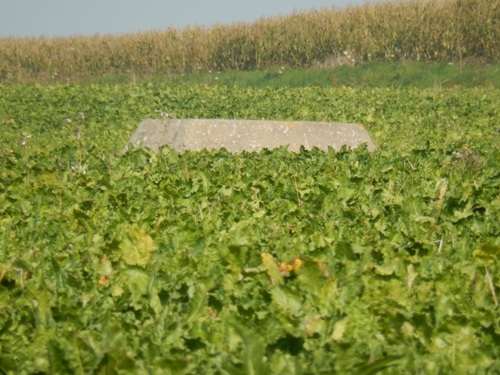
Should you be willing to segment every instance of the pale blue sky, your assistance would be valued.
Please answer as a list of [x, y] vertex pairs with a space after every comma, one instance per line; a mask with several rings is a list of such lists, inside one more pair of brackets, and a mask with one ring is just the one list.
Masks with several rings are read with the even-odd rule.
[[47, 37], [80, 35], [133, 33], [150, 30], [161, 30], [169, 27], [180, 28], [197, 25], [210, 26], [217, 23], [222, 24], [237, 22], [250, 22], [262, 17], [268, 17], [317, 8], [330, 8], [334, 6], [340, 8], [350, 5], [355, 5], [381, 0], [245, 0], [241, 1], [231, 0], [66, 0], [0, 0], [0, 38], [8, 37], [43, 36]]

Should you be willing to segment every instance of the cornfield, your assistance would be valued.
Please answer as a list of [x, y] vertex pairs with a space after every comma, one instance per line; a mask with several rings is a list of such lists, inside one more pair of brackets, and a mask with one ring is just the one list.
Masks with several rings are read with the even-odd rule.
[[392, 61], [396, 60], [464, 62], [475, 61], [494, 63], [500, 60], [500, 4], [498, 0], [420, 0], [402, 1], [353, 6], [342, 9], [324, 9], [272, 18], [262, 18], [256, 22], [206, 27], [194, 27], [115, 36], [108, 35], [80, 36], [65, 38], [0, 38], [0, 82], [7, 83], [34, 81], [55, 82], [82, 80], [90, 77], [110, 75], [135, 75], [140, 76], [177, 74], [201, 71], [270, 69], [280, 67], [325, 67], [343, 64], [355, 64], [370, 61]]

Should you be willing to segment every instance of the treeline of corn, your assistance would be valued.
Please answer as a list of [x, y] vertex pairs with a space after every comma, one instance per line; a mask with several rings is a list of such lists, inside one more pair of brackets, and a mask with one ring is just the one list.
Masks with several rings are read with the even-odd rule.
[[374, 3], [340, 9], [324, 9], [274, 18], [264, 18], [249, 24], [220, 25], [208, 28], [193, 27], [180, 30], [172, 29], [117, 36], [97, 35], [90, 37], [50, 38], [0, 38], [0, 82], [20, 82], [32, 80], [72, 80], [105, 75], [147, 75], [188, 73], [197, 71], [265, 69], [279, 67], [329, 66], [347, 63], [351, 64], [377, 60], [453, 61], [479, 60], [485, 62], [498, 62], [500, 58], [500, 6], [498, 0], [403, 0], [395, 2]]

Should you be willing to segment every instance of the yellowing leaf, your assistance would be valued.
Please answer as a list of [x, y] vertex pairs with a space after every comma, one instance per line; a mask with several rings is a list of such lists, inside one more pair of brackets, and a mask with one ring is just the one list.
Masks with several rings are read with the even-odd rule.
[[120, 248], [122, 251], [123, 258], [127, 264], [145, 267], [149, 264], [152, 254], [155, 250], [155, 245], [153, 239], [141, 229], [134, 227], [126, 229], [124, 238], [120, 244]]
[[347, 323], [347, 318], [345, 318], [335, 323], [333, 332], [332, 337], [332, 339], [336, 341], [340, 341], [343, 337], [346, 329]]
[[294, 258], [294, 259], [288, 262], [282, 262], [279, 266], [279, 270], [281, 274], [292, 272], [298, 272], [302, 266], [303, 262], [302, 260], [298, 258]]
[[107, 258], [105, 255], [101, 258], [101, 260], [98, 268], [99, 270], [100, 275], [104, 276], [109, 277], [113, 271], [113, 268], [111, 263]]
[[107, 286], [108, 285], [109, 277], [105, 275], [101, 275], [103, 276], [100, 276], [99, 281], [99, 285], [103, 286]]
[[325, 331], [326, 327], [325, 321], [319, 317], [315, 317], [306, 322], [304, 328], [306, 334], [311, 335], [317, 333], [321, 334]]
[[414, 269], [413, 265], [409, 265], [408, 267], [407, 265], [407, 273], [406, 282], [408, 289], [412, 289], [414, 282], [418, 275], [419, 274], [415, 272]]
[[261, 255], [262, 261], [264, 265], [269, 276], [270, 276], [272, 285], [276, 285], [281, 283], [283, 281], [281, 273], [279, 268], [275, 261], [275, 260], [271, 254], [267, 253], [261, 253]]
[[289, 272], [293, 271], [293, 265], [288, 262], [282, 262], [279, 266], [279, 270], [281, 274], [289, 273]]
[[443, 201], [448, 189], [448, 180], [445, 178], [440, 178], [437, 182], [435, 192], [436, 198], [440, 203], [439, 207], [441, 208], [442, 206], [442, 201]]

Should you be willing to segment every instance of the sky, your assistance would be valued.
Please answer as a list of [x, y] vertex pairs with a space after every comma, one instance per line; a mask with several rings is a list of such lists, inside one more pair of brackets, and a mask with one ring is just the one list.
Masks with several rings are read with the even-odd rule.
[[260, 18], [289, 14], [306, 10], [337, 7], [341, 8], [381, 0], [215, 0], [0, 0], [0, 38], [11, 37], [65, 37], [77, 35], [111, 34], [115, 35], [142, 32], [152, 30], [163, 30], [170, 27], [181, 28], [192, 26], [210, 26], [216, 24], [228, 24], [238, 22], [250, 22]]

